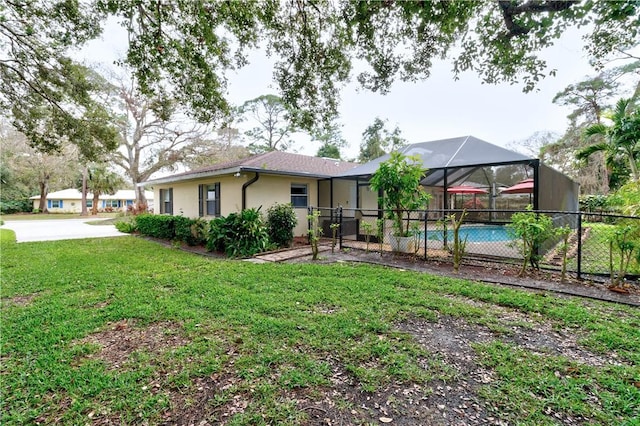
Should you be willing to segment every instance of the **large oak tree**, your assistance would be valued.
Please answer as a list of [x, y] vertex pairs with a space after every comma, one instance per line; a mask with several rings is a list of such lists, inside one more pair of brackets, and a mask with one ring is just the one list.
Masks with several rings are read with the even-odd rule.
[[[116, 16], [129, 33], [129, 46], [123, 62], [130, 65], [142, 94], [155, 96], [170, 91], [197, 119], [208, 122], [222, 119], [230, 109], [226, 96], [228, 73], [247, 64], [249, 49], [266, 48], [275, 60], [274, 77], [285, 105], [296, 112], [297, 123], [307, 128], [327, 124], [336, 113], [342, 86], [354, 76], [365, 88], [385, 93], [396, 79], [412, 81], [428, 77], [434, 61], [446, 58], [451, 60], [454, 78], [464, 71], [474, 71], [486, 83], [516, 83], [531, 91], [540, 80], [556, 72], [538, 54], [551, 45], [570, 27], [589, 24], [591, 29], [585, 41], [586, 49], [595, 63], [607, 58], [613, 53], [637, 43], [640, 26], [640, 5], [634, 0], [600, 1], [503, 0], [489, 1], [410, 1], [346, 0], [221, 2], [212, 0], [98, 0], [83, 2], [77, 0], [15, 1], [0, 6], [0, 48], [2, 55], [0, 66], [3, 89], [18, 81], [21, 89], [10, 98], [16, 100], [21, 93], [34, 94], [50, 108], [67, 112], [82, 105], [82, 91], [67, 90], [64, 57], [66, 50], [96, 36], [106, 16]], [[48, 74], [52, 89], [37, 87], [39, 78]], [[68, 102], [61, 102], [51, 93], [64, 95]], [[365, 68], [356, 74], [356, 64]], [[36, 102], [30, 95], [24, 98]]]

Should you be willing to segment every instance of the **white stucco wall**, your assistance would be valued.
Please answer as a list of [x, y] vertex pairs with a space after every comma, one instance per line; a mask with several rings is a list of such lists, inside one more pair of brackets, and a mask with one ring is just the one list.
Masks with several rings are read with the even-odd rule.
[[[160, 214], [160, 189], [166, 189], [173, 188], [173, 214], [194, 218], [199, 217], [199, 206], [198, 185], [220, 183], [221, 216], [226, 216], [231, 213], [242, 211], [242, 186], [254, 178], [255, 173], [244, 173], [240, 176], [221, 176], [168, 184], [155, 185], [153, 189], [156, 202], [155, 214]], [[318, 193], [316, 179], [291, 176], [281, 176], [265, 174], [260, 174], [259, 179], [246, 188], [246, 208], [256, 208], [261, 207], [261, 212], [266, 215], [268, 208], [277, 203], [283, 204], [291, 202], [291, 184], [303, 184], [307, 185], [308, 206], [317, 206]], [[295, 209], [299, 223], [294, 230], [295, 236], [306, 235], [307, 231], [307, 207]], [[205, 219], [213, 218], [206, 215]]]

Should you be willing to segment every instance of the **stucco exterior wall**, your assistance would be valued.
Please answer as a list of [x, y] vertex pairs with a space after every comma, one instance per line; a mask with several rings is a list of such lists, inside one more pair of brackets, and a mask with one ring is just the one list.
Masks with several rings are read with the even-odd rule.
[[[154, 193], [154, 199], [158, 201], [155, 208], [154, 213], [159, 214], [162, 202], [160, 198], [160, 190], [173, 188], [173, 214], [194, 218], [199, 217], [199, 196], [198, 192], [200, 184], [209, 184], [220, 183], [220, 199], [221, 215], [226, 216], [231, 213], [240, 211], [242, 206], [242, 185], [251, 178], [244, 175], [240, 177], [228, 176], [214, 177], [183, 182], [177, 182], [169, 184], [155, 185], [153, 189]], [[204, 216], [205, 219], [212, 219], [214, 216]]]
[[[265, 213], [269, 207], [277, 203], [281, 204], [291, 202], [291, 184], [302, 184], [307, 185], [307, 194], [308, 206], [317, 206], [318, 195], [316, 179], [291, 176], [286, 176], [266, 175], [260, 175], [258, 180], [247, 188], [246, 192], [247, 208], [257, 208], [262, 206], [261, 212]], [[294, 235], [299, 236], [306, 235], [308, 230], [307, 216], [308, 212], [306, 207], [294, 209], [298, 219], [298, 223], [294, 230]]]
[[[199, 201], [198, 188], [199, 184], [207, 184], [220, 183], [220, 208], [222, 217], [242, 210], [242, 185], [247, 183], [255, 177], [255, 173], [244, 173], [240, 176], [221, 176], [183, 182], [177, 182], [169, 184], [155, 185], [153, 189], [156, 202], [155, 214], [159, 214], [162, 202], [159, 190], [173, 188], [173, 214], [194, 218], [199, 216]], [[307, 184], [307, 191], [308, 206], [317, 206], [318, 193], [316, 179], [291, 176], [281, 176], [265, 174], [260, 174], [258, 180], [246, 187], [246, 208], [256, 208], [261, 207], [261, 213], [266, 214], [268, 208], [277, 203], [291, 203], [291, 184]], [[298, 220], [298, 224], [294, 230], [295, 235], [307, 235], [307, 207], [295, 209]], [[206, 220], [213, 216], [205, 216]]]

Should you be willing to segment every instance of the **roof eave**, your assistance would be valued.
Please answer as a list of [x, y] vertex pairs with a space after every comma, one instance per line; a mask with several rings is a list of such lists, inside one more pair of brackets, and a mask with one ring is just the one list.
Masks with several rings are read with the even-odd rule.
[[174, 176], [169, 176], [143, 182], [137, 184], [138, 187], [178, 182], [183, 182], [217, 176], [246, 172], [251, 172], [276, 175], [293, 176], [322, 179], [336, 177], [335, 175], [320, 174], [312, 173], [288, 171], [274, 170], [251, 167], [236, 166], [231, 168], [195, 173], [176, 177]]
[[155, 185], [167, 183], [180, 182], [200, 179], [210, 177], [236, 173], [242, 171], [242, 168], [237, 166], [233, 167], [224, 169], [209, 171], [198, 172], [185, 174], [181, 176], [168, 176], [139, 183], [136, 185], [139, 187]]

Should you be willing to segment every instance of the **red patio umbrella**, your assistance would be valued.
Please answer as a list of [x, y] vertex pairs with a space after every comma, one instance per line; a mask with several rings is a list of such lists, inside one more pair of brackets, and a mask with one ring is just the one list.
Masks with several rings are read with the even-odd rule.
[[[479, 194], [486, 194], [489, 192], [486, 190], [481, 188], [465, 185], [458, 186], [452, 186], [447, 188], [447, 193], [452, 194], [459, 194], [473, 194], [472, 208], [477, 208], [476, 195]], [[454, 208], [456, 204], [455, 197], [454, 200]]]
[[514, 185], [510, 187], [503, 189], [500, 193], [511, 194], [529, 194], [533, 193], [534, 183], [534, 179], [530, 178], [521, 181]]
[[480, 188], [471, 186], [459, 185], [461, 186], [456, 186], [448, 187], [447, 190], [448, 193], [459, 194], [487, 194], [488, 192], [487, 190]]

